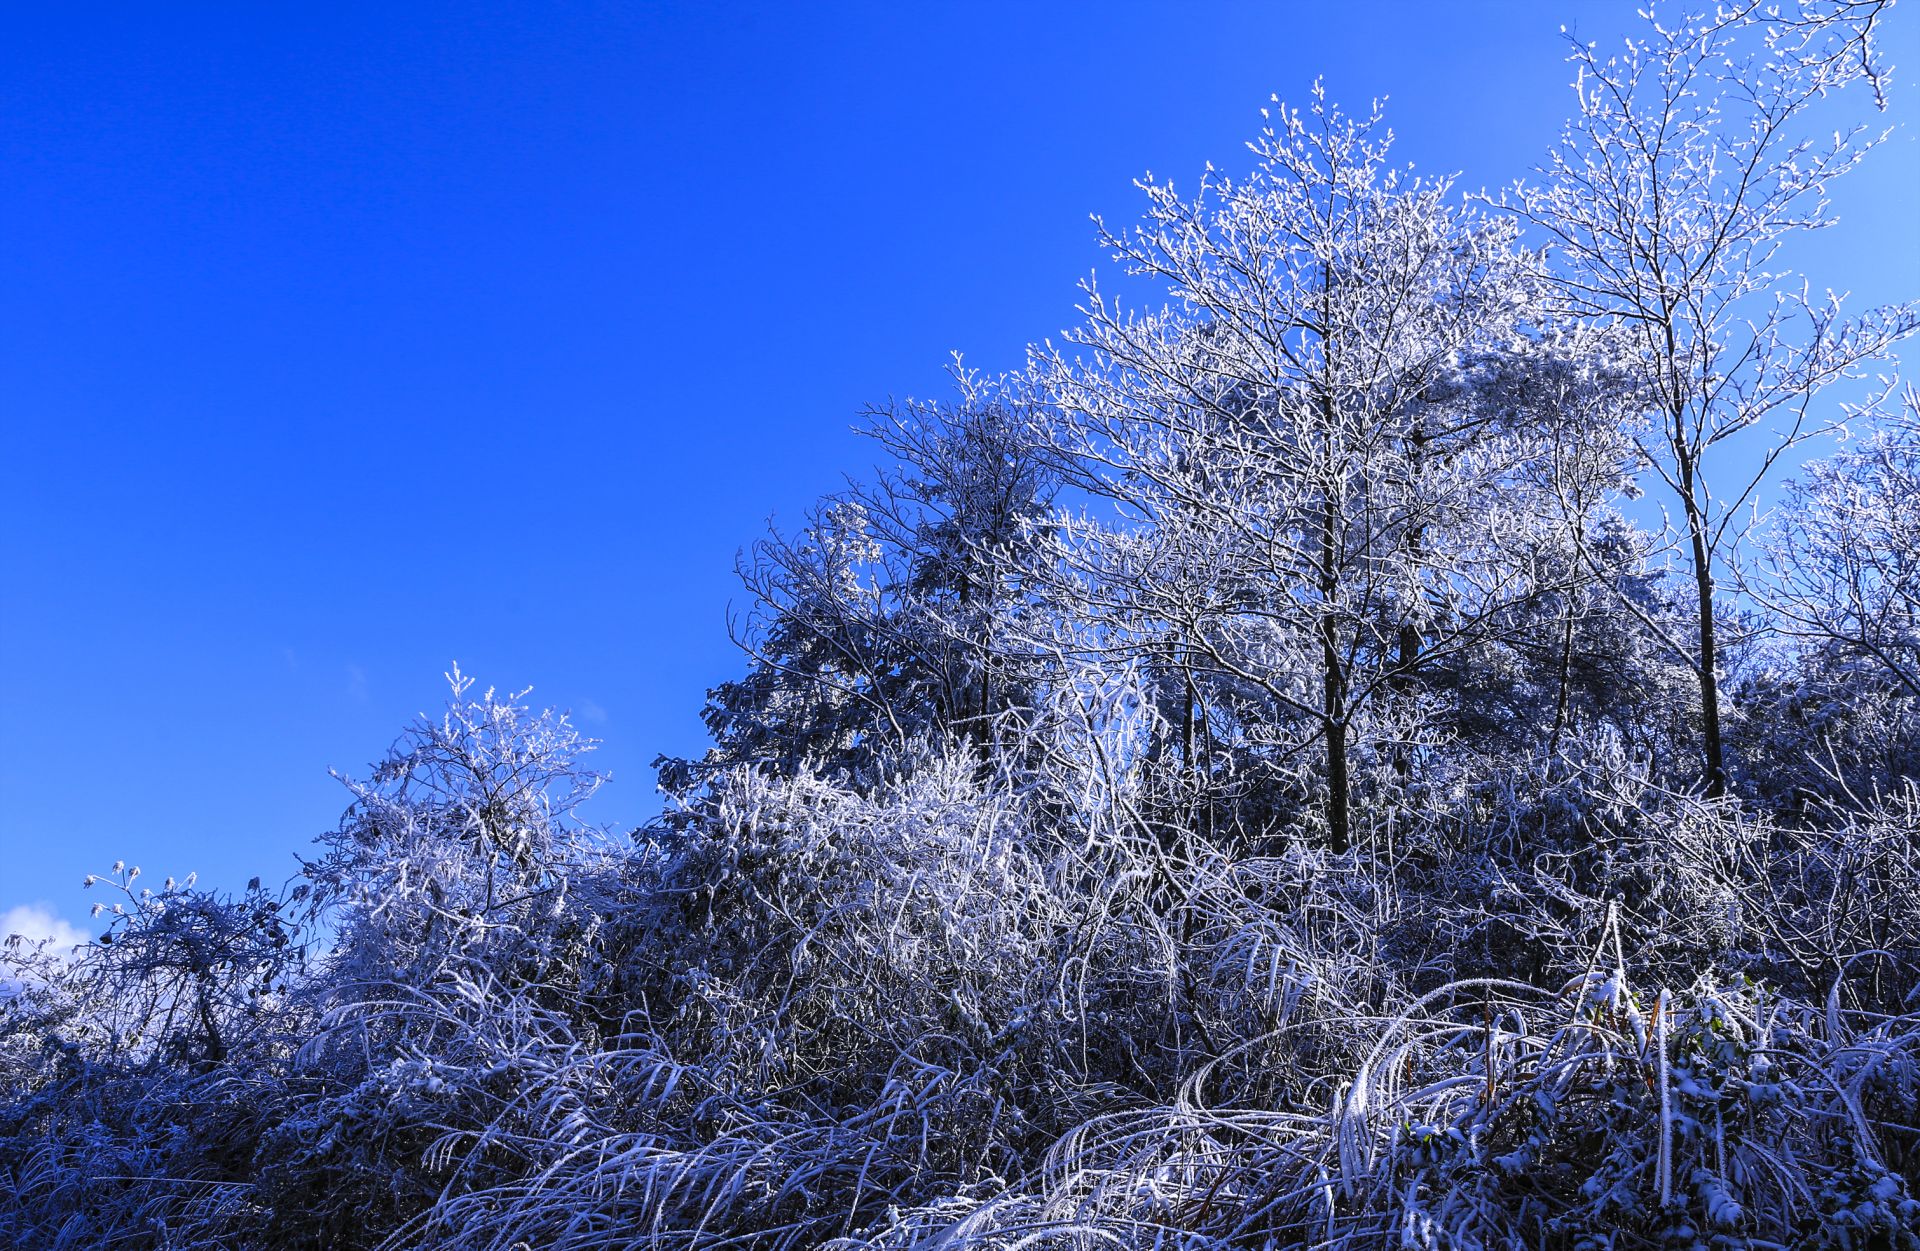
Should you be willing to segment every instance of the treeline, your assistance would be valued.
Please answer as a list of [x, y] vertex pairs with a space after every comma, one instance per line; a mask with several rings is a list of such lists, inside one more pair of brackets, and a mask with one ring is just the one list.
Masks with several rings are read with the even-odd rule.
[[96, 941], [70, 953], [13, 941], [0, 968], [0, 1243], [28, 1248], [664, 1248], [1177, 1247], [1920, 1248], [1920, 394], [1893, 381], [1890, 349], [1920, 325], [1916, 304], [1851, 313], [1784, 273], [1794, 236], [1831, 224], [1825, 193], [1884, 137], [1829, 121], [1881, 92], [1880, 0], [1791, 0], [1655, 21], [1616, 53], [1574, 44], [1578, 113], [1533, 178], [1494, 200], [1396, 166], [1381, 116], [1274, 107], [1243, 176], [1209, 170], [1190, 191], [1148, 180], [1142, 220], [1099, 235], [1138, 308], [1089, 283], [1077, 326], [1008, 377], [955, 370], [952, 399], [882, 405], [867, 416], [885, 467], [743, 556], [745, 673], [709, 694], [707, 755], [659, 762], [668, 815], [625, 836], [583, 825], [575, 809], [600, 784], [569, 721], [454, 677], [448, 713], [409, 728], [293, 883], [226, 894], [113, 866]]

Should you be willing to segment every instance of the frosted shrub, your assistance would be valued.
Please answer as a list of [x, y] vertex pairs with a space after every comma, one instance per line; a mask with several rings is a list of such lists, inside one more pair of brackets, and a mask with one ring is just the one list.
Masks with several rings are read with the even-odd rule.
[[[524, 947], [554, 930], [553, 920], [569, 914], [571, 880], [585, 873], [606, 854], [606, 838], [573, 815], [603, 780], [583, 763], [595, 745], [552, 709], [536, 714], [518, 701], [527, 694], [472, 693], [473, 681], [455, 669], [448, 677], [453, 697], [441, 718], [417, 721], [364, 781], [341, 778], [355, 799], [339, 829], [320, 838], [324, 854], [304, 868], [313, 893], [314, 917], [342, 930], [335, 975], [345, 981], [431, 983], [444, 962], [490, 946]], [[554, 953], [524, 950], [536, 962]]]
[[1625, 1245], [1915, 1247], [1920, 1210], [1908, 1182], [1888, 1161], [1902, 1130], [1879, 1117], [1888, 1106], [1911, 1106], [1920, 1019], [1822, 1010], [1740, 983], [1701, 982], [1681, 993], [1634, 985], [1606, 952], [1556, 991], [1488, 978], [1447, 984], [1379, 1022], [1361, 1062], [1321, 1088], [1323, 1106], [1271, 1111], [1208, 1099], [1208, 1070], [1198, 1072], [1175, 1102], [1150, 1112], [1103, 1116], [1062, 1140], [1030, 1187], [947, 1226], [950, 1239], [972, 1245], [1020, 1245], [1035, 1239], [1067, 1245], [1299, 1245], [1353, 1247], [1612, 1247]]
[[283, 915], [288, 899], [255, 880], [237, 897], [199, 889], [191, 878], [144, 886], [139, 868], [120, 864], [86, 882], [108, 896], [93, 909], [99, 937], [66, 960], [33, 959], [30, 985], [0, 1002], [0, 1082], [11, 1096], [0, 1104], [0, 1159], [13, 1160], [11, 1192], [0, 1198], [0, 1238], [22, 1246], [96, 1246], [119, 1239], [178, 1238], [182, 1246], [215, 1245], [249, 1214], [248, 1156], [278, 1072], [309, 1022], [295, 1001], [304, 976], [304, 935]]

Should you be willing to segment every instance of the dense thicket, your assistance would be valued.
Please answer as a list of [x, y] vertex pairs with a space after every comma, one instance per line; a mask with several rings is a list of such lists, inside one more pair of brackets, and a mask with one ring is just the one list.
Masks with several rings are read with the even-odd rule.
[[[870, 413], [889, 466], [744, 557], [746, 673], [710, 693], [706, 757], [661, 762], [669, 814], [628, 836], [587, 827], [574, 812], [598, 784], [572, 725], [454, 676], [450, 709], [407, 730], [293, 883], [230, 895], [113, 866], [98, 939], [73, 953], [11, 943], [0, 993], [0, 1243], [26, 1248], [883, 1248], [934, 1247], [1920, 1248], [1920, 396], [1873, 377], [1917, 319], [1912, 305], [1848, 315], [1784, 277], [1780, 246], [1827, 221], [1824, 191], [1877, 137], [1800, 138], [1879, 77], [1875, 0], [1804, 0], [1655, 25], [1613, 57], [1578, 46], [1579, 115], [1535, 181], [1494, 203], [1392, 165], [1380, 118], [1276, 108], [1243, 177], [1209, 171], [1190, 192], [1148, 181], [1142, 222], [1100, 234], [1142, 310], [1089, 285], [1079, 326], [1002, 379], [956, 370], [957, 397]], [[1746, 508], [1787, 452], [1844, 423], [1846, 438], [1800, 468], [1757, 531]]]

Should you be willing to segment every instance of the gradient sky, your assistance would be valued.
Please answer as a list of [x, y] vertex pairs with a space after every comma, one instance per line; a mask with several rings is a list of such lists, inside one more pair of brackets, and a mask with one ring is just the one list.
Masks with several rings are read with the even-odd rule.
[[[225, 886], [293, 871], [293, 853], [338, 820], [347, 797], [326, 769], [360, 770], [412, 716], [440, 704], [447, 665], [575, 711], [615, 780], [585, 815], [628, 825], [655, 811], [650, 758], [699, 752], [702, 692], [741, 668], [724, 629], [735, 550], [872, 460], [849, 426], [865, 401], [940, 391], [948, 352], [995, 371], [1073, 320], [1074, 282], [1098, 263], [1087, 214], [1130, 218], [1144, 170], [1190, 183], [1207, 159], [1235, 170], [1269, 93], [1300, 100], [1316, 74], [1352, 108], [1385, 93], [1403, 158], [1489, 186], [1517, 177], [1553, 140], [1570, 99], [1558, 25], [1611, 40], [1633, 19], [1630, 0], [1371, 3], [894, 3], [11, 7], [0, 13], [0, 809], [0, 914], [29, 905], [84, 919], [80, 878], [119, 859]], [[1899, 134], [1836, 198], [1848, 223], [1805, 253], [1814, 278], [1873, 302], [1920, 293], [1912, 220], [1920, 192], [1920, 10], [1890, 16]]]

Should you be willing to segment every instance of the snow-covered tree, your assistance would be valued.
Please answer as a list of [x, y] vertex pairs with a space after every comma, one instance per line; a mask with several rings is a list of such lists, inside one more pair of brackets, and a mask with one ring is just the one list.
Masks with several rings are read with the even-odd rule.
[[999, 715], [1023, 705], [1025, 680], [1006, 639], [1010, 618], [1021, 607], [1026, 560], [1056, 485], [1047, 450], [1034, 443], [1024, 403], [1009, 387], [955, 366], [956, 396], [952, 402], [905, 401], [871, 409], [865, 429], [891, 457], [870, 480], [820, 502], [796, 537], [775, 533], [755, 544], [737, 568], [752, 605], [737, 640], [753, 661], [747, 676], [711, 691], [705, 718], [718, 746], [702, 767], [664, 761], [676, 782], [734, 762], [758, 760], [793, 772], [810, 763], [869, 772], [908, 753], [923, 739], [957, 736], [985, 745]]
[[[1920, 324], [1920, 307], [1908, 304], [1847, 316], [1835, 294], [1817, 295], [1787, 269], [1793, 237], [1832, 225], [1827, 190], [1886, 136], [1862, 125], [1815, 137], [1836, 93], [1880, 88], [1884, 73], [1873, 38], [1888, 4], [1878, 0], [1740, 0], [1709, 11], [1660, 12], [1615, 51], [1573, 41], [1577, 112], [1536, 182], [1522, 185], [1504, 203], [1551, 242], [1561, 308], [1617, 329], [1632, 346], [1649, 415], [1639, 449], [1680, 510], [1678, 533], [1695, 589], [1692, 637], [1671, 642], [1696, 672], [1702, 719], [1703, 778], [1709, 795], [1726, 792], [1716, 587], [1746, 504], [1775, 463], [1819, 428], [1809, 417], [1811, 400], [1831, 383], [1852, 377]], [[1757, 470], [1729, 452], [1730, 441], [1750, 430], [1761, 442]]]
[[[1253, 148], [1257, 164], [1244, 180], [1209, 169], [1192, 197], [1150, 179], [1145, 223], [1131, 231], [1102, 231], [1102, 243], [1131, 276], [1158, 283], [1173, 303], [1137, 314], [1092, 285], [1072, 348], [1040, 351], [1033, 372], [1056, 417], [1056, 439], [1079, 470], [1079, 485], [1109, 506], [1065, 522], [1058, 556], [1068, 610], [1091, 623], [1084, 640], [1060, 640], [1111, 657], [1138, 653], [1179, 675], [1181, 760], [1203, 770], [1214, 707], [1238, 722], [1239, 734], [1273, 760], [1295, 760], [1317, 743], [1324, 836], [1338, 850], [1350, 846], [1356, 752], [1405, 765], [1421, 734], [1421, 682], [1468, 649], [1517, 604], [1543, 592], [1542, 569], [1517, 556], [1518, 535], [1549, 522], [1542, 490], [1551, 441], [1517, 418], [1538, 407], [1512, 401], [1523, 357], [1554, 355], [1554, 331], [1539, 320], [1544, 277], [1510, 223], [1453, 205], [1449, 182], [1413, 179], [1391, 165], [1380, 117], [1348, 118], [1317, 95], [1308, 113], [1280, 108]], [[1566, 456], [1561, 468], [1586, 475], [1607, 470]], [[1583, 442], [1575, 421], [1560, 419], [1554, 435]]]
[[1756, 589], [1787, 634], [1817, 646], [1830, 646], [1873, 667], [1912, 696], [1920, 697], [1920, 507], [1920, 390], [1908, 387], [1901, 407], [1883, 423], [1876, 423], [1864, 439], [1802, 469], [1766, 541], [1766, 584]]
[[1920, 769], [1920, 513], [1920, 395], [1909, 389], [1900, 408], [1878, 415], [1855, 413], [1860, 435], [1830, 457], [1807, 463], [1788, 485], [1786, 499], [1762, 534], [1762, 559], [1743, 587], [1765, 610], [1765, 622], [1788, 646], [1746, 684], [1753, 785], [1784, 800], [1853, 789], [1864, 794], [1888, 790]]

